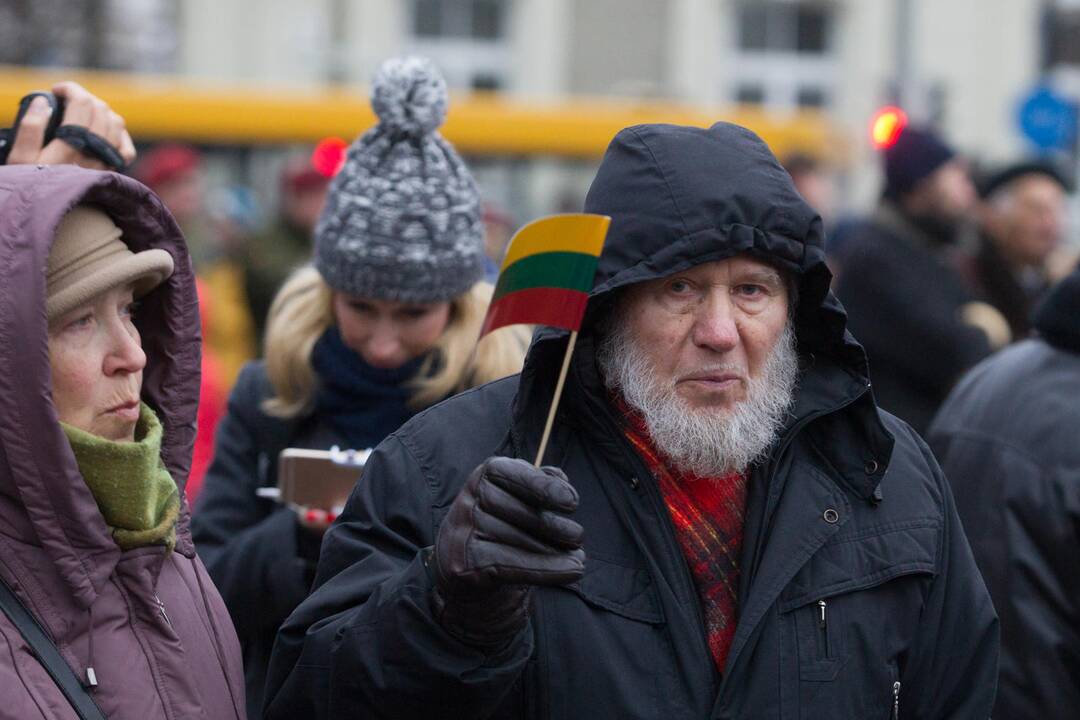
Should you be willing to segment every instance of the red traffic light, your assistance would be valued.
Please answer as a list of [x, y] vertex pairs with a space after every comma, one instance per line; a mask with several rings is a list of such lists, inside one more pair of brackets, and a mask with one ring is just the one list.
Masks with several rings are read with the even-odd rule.
[[339, 172], [345, 161], [348, 144], [345, 140], [335, 137], [328, 137], [319, 141], [312, 152], [311, 159], [312, 167], [324, 177], [331, 178]]
[[907, 126], [908, 120], [906, 113], [898, 107], [892, 106], [886, 106], [879, 110], [872, 119], [871, 134], [874, 145], [877, 149], [882, 150], [894, 145], [902, 131]]

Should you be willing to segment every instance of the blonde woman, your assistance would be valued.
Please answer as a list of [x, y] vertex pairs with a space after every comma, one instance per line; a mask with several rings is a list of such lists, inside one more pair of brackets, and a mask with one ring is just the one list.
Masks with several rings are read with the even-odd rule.
[[276, 484], [276, 459], [283, 447], [373, 447], [419, 411], [463, 389], [518, 372], [528, 343], [527, 334], [513, 328], [495, 333], [475, 344], [493, 288], [483, 281], [483, 249], [479, 194], [469, 171], [451, 146], [436, 131], [446, 113], [446, 88], [442, 79], [428, 61], [412, 58], [384, 63], [373, 84], [372, 104], [381, 122], [352, 145], [343, 168], [334, 180], [316, 230], [314, 266], [299, 269], [278, 292], [268, 320], [264, 360], [243, 369], [216, 437], [215, 458], [207, 474], [194, 524], [197, 545], [232, 614], [244, 650], [249, 713], [256, 717], [261, 711], [263, 684], [276, 629], [309, 591], [324, 526], [256, 496], [257, 488]]

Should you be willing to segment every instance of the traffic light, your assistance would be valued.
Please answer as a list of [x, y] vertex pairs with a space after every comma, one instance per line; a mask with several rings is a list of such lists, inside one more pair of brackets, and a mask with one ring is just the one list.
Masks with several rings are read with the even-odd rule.
[[871, 126], [871, 135], [874, 146], [879, 150], [884, 150], [895, 144], [903, 129], [907, 126], [908, 120], [906, 113], [900, 108], [895, 106], [884, 106], [874, 115]]
[[327, 137], [318, 142], [311, 155], [311, 163], [315, 170], [327, 178], [331, 178], [339, 172], [345, 161], [348, 144], [345, 140], [337, 137]]

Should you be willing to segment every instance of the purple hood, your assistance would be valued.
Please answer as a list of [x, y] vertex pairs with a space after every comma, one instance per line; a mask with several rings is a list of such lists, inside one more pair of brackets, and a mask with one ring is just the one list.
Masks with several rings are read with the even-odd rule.
[[182, 233], [159, 199], [140, 183], [120, 175], [65, 166], [0, 166], [0, 513], [4, 522], [20, 527], [30, 526], [78, 603], [91, 606], [122, 554], [106, 527], [94, 499], [82, 479], [68, 443], [60, 427], [52, 400], [45, 308], [45, 265], [59, 220], [77, 203], [99, 203], [123, 231], [123, 239], [134, 252], [159, 247], [173, 255], [174, 275], [144, 298], [136, 321], [147, 357], [141, 398], [157, 410], [165, 429], [161, 456], [179, 487], [182, 501], [176, 551], [189, 558], [195, 556], [189, 530], [190, 513], [183, 491], [190, 466], [200, 385], [200, 328], [194, 277]]

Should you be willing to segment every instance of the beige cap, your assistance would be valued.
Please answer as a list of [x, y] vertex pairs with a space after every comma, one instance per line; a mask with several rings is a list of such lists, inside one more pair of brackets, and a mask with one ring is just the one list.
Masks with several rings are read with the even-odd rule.
[[93, 206], [79, 205], [67, 213], [59, 225], [48, 259], [47, 268], [46, 314], [50, 322], [104, 292], [129, 283], [134, 283], [136, 297], [144, 295], [170, 276], [174, 268], [172, 256], [164, 250], [156, 248], [133, 253], [121, 239], [121, 231], [107, 214]]

